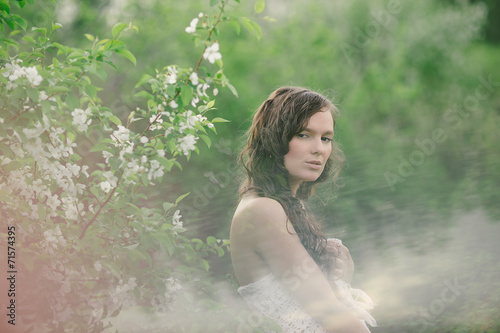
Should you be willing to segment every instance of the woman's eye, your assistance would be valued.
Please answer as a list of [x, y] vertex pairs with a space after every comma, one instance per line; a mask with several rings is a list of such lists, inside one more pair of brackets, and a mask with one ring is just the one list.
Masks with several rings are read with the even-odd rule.
[[322, 140], [326, 142], [330, 142], [333, 140], [331, 138], [327, 137], [323, 137]]
[[307, 137], [307, 134], [304, 133], [300, 133], [296, 135], [298, 136], [296, 137], [303, 138]]

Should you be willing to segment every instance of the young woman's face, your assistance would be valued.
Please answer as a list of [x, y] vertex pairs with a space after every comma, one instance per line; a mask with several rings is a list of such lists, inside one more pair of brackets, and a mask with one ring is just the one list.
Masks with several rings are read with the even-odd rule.
[[331, 142], [333, 138], [333, 118], [331, 112], [327, 111], [320, 111], [312, 115], [309, 119], [306, 129], [294, 136], [289, 143], [289, 151], [284, 157], [284, 164], [289, 173], [291, 189], [295, 193], [302, 181], [315, 181], [323, 172], [325, 164], [331, 153], [332, 147]]

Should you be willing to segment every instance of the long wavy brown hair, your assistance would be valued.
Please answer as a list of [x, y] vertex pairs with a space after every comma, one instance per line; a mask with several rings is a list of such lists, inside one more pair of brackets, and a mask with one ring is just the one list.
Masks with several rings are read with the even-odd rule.
[[325, 165], [323, 172], [314, 182], [302, 182], [294, 195], [290, 187], [289, 174], [284, 164], [284, 156], [289, 152], [289, 143], [294, 136], [298, 134], [306, 128], [310, 117], [317, 112], [328, 111], [332, 113], [335, 127], [338, 110], [336, 106], [322, 95], [305, 88], [297, 87], [281, 87], [270, 94], [258, 109], [254, 116], [252, 124], [247, 133], [247, 141], [238, 159], [243, 164], [246, 174], [240, 186], [240, 198], [247, 193], [254, 193], [259, 196], [275, 199], [281, 204], [305, 248], [316, 262], [320, 265], [329, 266], [325, 255], [326, 239], [318, 223], [305, 207], [303, 201], [309, 198], [314, 192], [316, 185], [328, 179], [332, 173], [334, 182], [344, 163], [344, 154], [336, 143], [332, 140], [332, 152]]

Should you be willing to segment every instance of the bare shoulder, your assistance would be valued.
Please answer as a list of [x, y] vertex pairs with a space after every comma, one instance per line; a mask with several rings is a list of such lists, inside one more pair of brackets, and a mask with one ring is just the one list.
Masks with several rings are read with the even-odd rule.
[[278, 201], [270, 198], [260, 197], [249, 197], [242, 199], [236, 211], [232, 222], [231, 231], [231, 237], [235, 243], [240, 242], [250, 245], [254, 248], [258, 249], [268, 244], [277, 242], [281, 239], [296, 238], [295, 230], [289, 221], [284, 209]]
[[249, 225], [256, 227], [269, 226], [270, 221], [274, 222], [273, 225], [280, 224], [285, 224], [287, 220], [286, 214], [283, 208], [279, 202], [273, 199], [264, 197], [250, 197], [242, 199], [233, 217], [233, 224], [240, 225], [242, 224]]

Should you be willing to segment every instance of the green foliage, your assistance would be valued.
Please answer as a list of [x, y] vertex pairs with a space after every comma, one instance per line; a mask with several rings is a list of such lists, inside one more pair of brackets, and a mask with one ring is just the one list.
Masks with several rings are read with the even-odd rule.
[[[27, 273], [18, 304], [31, 304], [25, 308], [31, 319], [22, 323], [25, 327], [40, 331], [100, 332], [111, 327], [108, 321], [132, 306], [140, 306], [148, 313], [163, 312], [168, 321], [168, 328], [177, 331], [193, 331], [202, 324], [217, 331], [232, 331], [228, 326], [238, 324], [233, 318], [237, 312], [219, 301], [210, 279], [210, 257], [223, 257], [229, 248], [229, 242], [210, 236], [204, 241], [186, 234], [179, 205], [189, 192], [155, 206], [147, 192], [175, 167], [182, 170], [180, 159], [184, 156], [189, 159], [193, 151], [199, 153], [197, 143], [200, 138], [210, 147], [216, 124], [227, 120], [215, 116], [212, 123], [206, 116], [213, 112], [218, 89], [228, 87], [233, 94], [237, 92], [223, 72], [223, 65], [215, 36], [221, 21], [238, 19], [225, 14], [226, 0], [217, 1], [217, 14], [203, 16], [204, 23], [191, 32], [200, 56], [194, 69], [171, 64], [151, 74], [144, 74], [135, 87], [139, 105], [124, 117], [100, 99], [105, 91], [98, 83], [106, 82], [109, 68], [120, 69], [120, 57], [136, 65], [138, 61], [123, 39], [128, 32], [140, 30], [131, 23], [116, 23], [104, 39], [97, 34], [84, 33], [83, 48], [70, 46], [57, 38], [63, 25], [54, 22], [44, 26], [33, 26], [31, 21], [20, 16], [25, 3], [0, 0], [0, 27], [12, 30], [0, 43], [0, 158], [2, 238], [8, 226], [15, 226], [18, 235], [16, 247], [20, 258], [18, 270]], [[84, 150], [79, 144], [83, 142], [92, 143]]]

